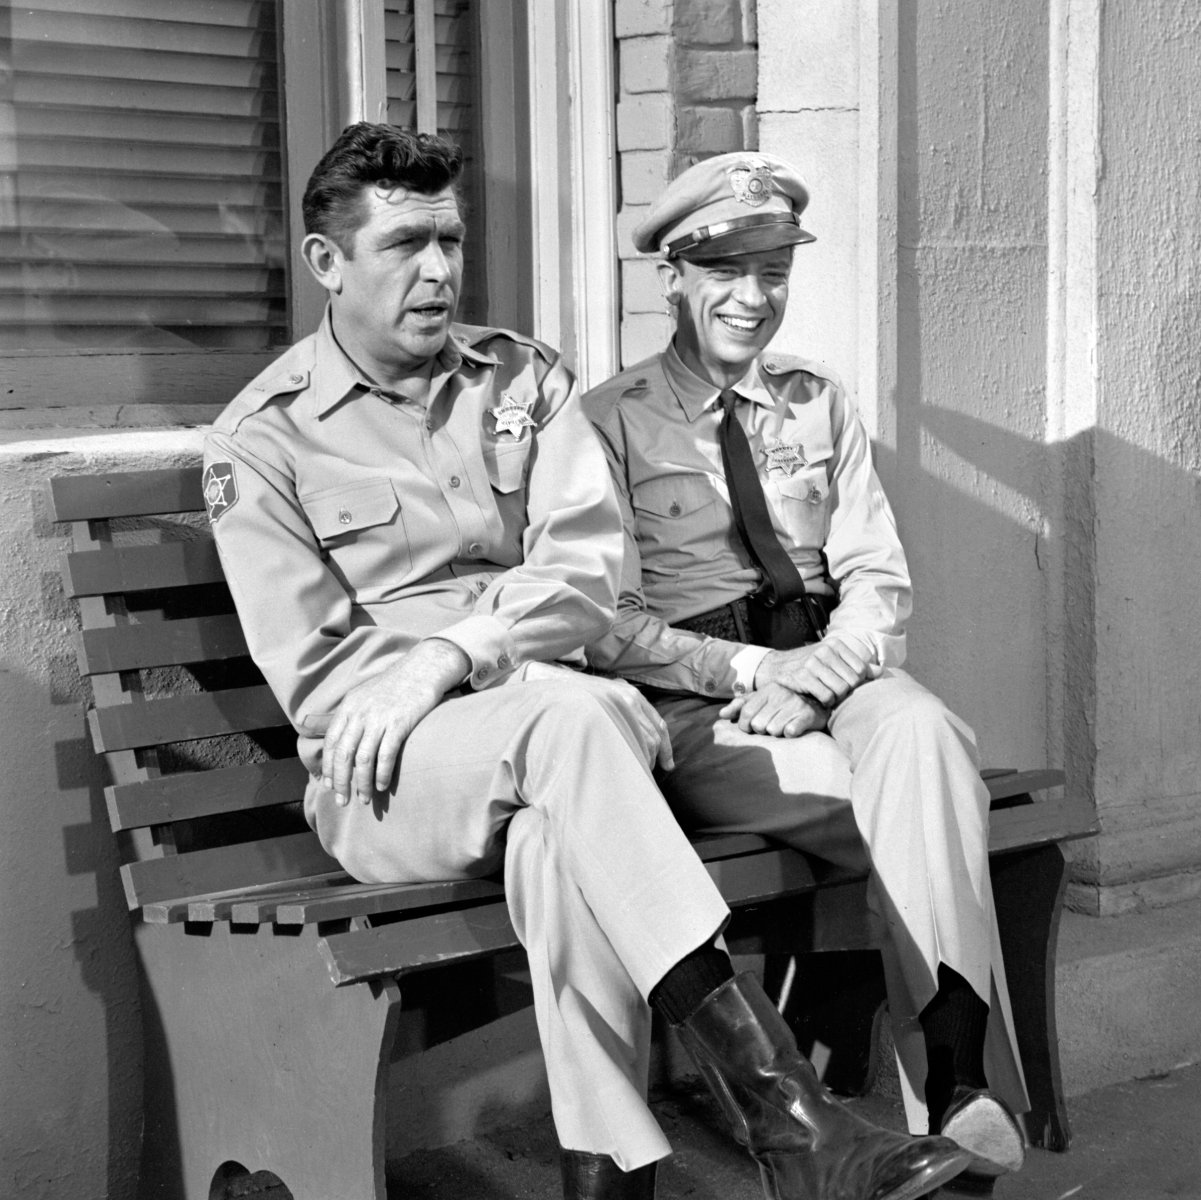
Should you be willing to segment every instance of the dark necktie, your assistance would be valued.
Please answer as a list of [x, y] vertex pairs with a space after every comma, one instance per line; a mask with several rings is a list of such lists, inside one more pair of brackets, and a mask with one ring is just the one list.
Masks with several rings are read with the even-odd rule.
[[719, 397], [725, 411], [718, 432], [725, 474], [736, 524], [741, 539], [752, 560], [762, 573], [764, 580], [761, 596], [763, 602], [772, 607], [805, 597], [806, 591], [801, 576], [776, 535], [748, 440], [734, 412], [739, 396], [728, 388]]

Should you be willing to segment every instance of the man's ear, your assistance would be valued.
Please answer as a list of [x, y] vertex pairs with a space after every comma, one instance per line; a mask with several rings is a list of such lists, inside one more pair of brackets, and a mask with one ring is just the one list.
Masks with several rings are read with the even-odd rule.
[[331, 294], [339, 294], [342, 284], [341, 268], [344, 256], [337, 244], [325, 234], [311, 233], [303, 241], [301, 251], [304, 261], [319, 284]]
[[663, 259], [657, 262], [656, 267], [665, 300], [670, 304], [674, 305], [678, 303], [681, 295], [681, 274], [677, 264], [670, 260]]

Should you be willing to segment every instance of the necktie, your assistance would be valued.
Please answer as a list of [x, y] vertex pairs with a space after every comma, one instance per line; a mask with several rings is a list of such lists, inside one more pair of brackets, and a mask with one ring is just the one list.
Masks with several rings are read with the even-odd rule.
[[807, 594], [800, 574], [776, 535], [748, 440], [735, 412], [738, 395], [728, 388], [719, 397], [725, 411], [719, 429], [719, 440], [731, 504], [740, 537], [749, 555], [764, 577], [762, 600], [771, 607], [802, 598]]

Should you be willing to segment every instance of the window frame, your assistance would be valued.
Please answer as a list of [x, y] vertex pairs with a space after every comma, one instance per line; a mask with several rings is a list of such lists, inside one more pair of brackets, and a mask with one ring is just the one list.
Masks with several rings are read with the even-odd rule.
[[[484, 161], [493, 165], [476, 252], [487, 255], [489, 319], [536, 335], [561, 351], [587, 387], [615, 372], [618, 361], [618, 321], [612, 0], [581, 0], [563, 10], [554, 0], [481, 0], [483, 109], [492, 115], [484, 132]], [[98, 349], [8, 351], [1, 355], [0, 428], [36, 428], [81, 424], [113, 426], [191, 424], [207, 421], [281, 350]], [[304, 237], [299, 194], [313, 165], [345, 125], [360, 119], [381, 120], [386, 112], [382, 4], [377, 0], [350, 0], [336, 7], [319, 0], [289, 0], [279, 7], [286, 153], [284, 162], [291, 252], [288, 280], [292, 335], [298, 339], [318, 327], [326, 295], [303, 267], [298, 249]], [[531, 281], [528, 297], [511, 281], [524, 275]]]

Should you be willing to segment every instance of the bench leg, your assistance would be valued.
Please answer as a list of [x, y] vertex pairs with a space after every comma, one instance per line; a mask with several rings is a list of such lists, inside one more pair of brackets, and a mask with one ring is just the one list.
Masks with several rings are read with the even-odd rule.
[[1026, 1117], [1027, 1131], [1033, 1144], [1048, 1150], [1066, 1151], [1071, 1137], [1061, 1078], [1055, 1008], [1055, 973], [1059, 924], [1066, 878], [1066, 859], [1058, 845], [1051, 844], [992, 857], [991, 872], [995, 903], [1020, 1055], [1031, 1101], [1031, 1110]]
[[266, 1169], [280, 1178], [296, 1200], [384, 1200], [385, 1099], [388, 1067], [399, 1008], [399, 990], [392, 981], [333, 988], [318, 950], [316, 931], [307, 927], [298, 934], [276, 934], [266, 927], [235, 932], [226, 924], [193, 928], [139, 925], [136, 932], [142, 964], [145, 1043], [145, 1123], [140, 1200], [218, 1200], [223, 1191], [213, 1181], [226, 1178], [233, 1163], [252, 1173]]

